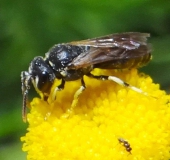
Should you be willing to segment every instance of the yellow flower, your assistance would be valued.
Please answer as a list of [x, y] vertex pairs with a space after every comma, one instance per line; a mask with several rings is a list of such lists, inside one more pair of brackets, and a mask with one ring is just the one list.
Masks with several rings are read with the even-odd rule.
[[[64, 115], [70, 107], [75, 91], [80, 87], [80, 81], [66, 82], [64, 91], [58, 91], [56, 96], [57, 98], [54, 102], [50, 101], [47, 102], [35, 97], [31, 103], [31, 109], [27, 117], [29, 125], [28, 130], [25, 136], [20, 139], [24, 142], [23, 147], [23, 151], [27, 152], [27, 159], [30, 160], [99, 160], [124, 160], [144, 160], [148, 159], [159, 160], [161, 159], [166, 160], [170, 159], [170, 96], [159, 89], [159, 85], [153, 83], [151, 78], [143, 74], [138, 74], [136, 69], [132, 69], [131, 71], [119, 71], [115, 70], [109, 71], [95, 70], [95, 74], [113, 75], [118, 77], [132, 85], [140, 88], [145, 92], [146, 92], [151, 96], [146, 96], [119, 85], [111, 81], [102, 81], [94, 79], [91, 79], [85, 76], [86, 90], [80, 95], [78, 103], [74, 110], [73, 116], [68, 117]], [[59, 84], [57, 79], [53, 86], [52, 91]], [[128, 147], [133, 149], [129, 152], [127, 151]], [[119, 140], [125, 140], [124, 143], [120, 143]], [[127, 148], [123, 145], [128, 145]]]

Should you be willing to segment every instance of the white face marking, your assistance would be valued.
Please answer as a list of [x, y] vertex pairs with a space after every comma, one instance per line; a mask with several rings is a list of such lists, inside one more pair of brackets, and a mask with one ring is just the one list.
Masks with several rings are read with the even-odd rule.
[[39, 77], [37, 75], [34, 80], [33, 78], [31, 79], [33, 84], [34, 88], [38, 88], [37, 87], [39, 81]]
[[37, 86], [39, 81], [39, 77], [37, 76], [36, 75], [35, 82], [37, 88]]

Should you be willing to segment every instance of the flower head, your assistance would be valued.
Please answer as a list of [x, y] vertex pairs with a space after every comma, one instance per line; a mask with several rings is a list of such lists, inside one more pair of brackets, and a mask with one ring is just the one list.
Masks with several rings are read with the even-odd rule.
[[[170, 118], [170, 96], [159, 89], [159, 85], [153, 83], [151, 78], [143, 74], [139, 74], [135, 68], [130, 71], [120, 71], [114, 70], [110, 71], [94, 70], [95, 74], [113, 75], [118, 77], [132, 85], [138, 87], [152, 96], [146, 96], [119, 85], [111, 81], [102, 81], [85, 77], [84, 78], [87, 87], [85, 91], [80, 95], [78, 103], [74, 109], [74, 113], [69, 117], [65, 116], [65, 114], [70, 107], [73, 99], [73, 95], [80, 85], [80, 81], [67, 82], [63, 91], [58, 91], [56, 97], [58, 98], [54, 101], [50, 101], [50, 96], [48, 102], [35, 97], [31, 103], [31, 109], [28, 115], [28, 122], [29, 124], [28, 131], [25, 136], [20, 139], [24, 142], [23, 151], [28, 152], [27, 159], [30, 160], [57, 160], [55, 159], [64, 160], [69, 159], [84, 160], [91, 159], [96, 160], [105, 159], [109, 160], [113, 159], [117, 160], [122, 159], [138, 160], [151, 159], [157, 160], [170, 158], [170, 126], [169, 122]], [[133, 149], [128, 152], [127, 149], [126, 144], [120, 142], [120, 140], [124, 140]], [[50, 92], [52, 92], [59, 83], [57, 79]]]

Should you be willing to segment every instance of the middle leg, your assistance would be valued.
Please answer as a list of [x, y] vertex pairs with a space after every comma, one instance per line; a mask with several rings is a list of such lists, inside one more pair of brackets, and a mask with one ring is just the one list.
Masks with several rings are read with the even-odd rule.
[[79, 89], [75, 92], [73, 101], [72, 102], [70, 110], [69, 108], [70, 112], [72, 112], [73, 111], [78, 102], [79, 97], [81, 93], [85, 90], [86, 87], [85, 84], [83, 77], [81, 80], [81, 85]]

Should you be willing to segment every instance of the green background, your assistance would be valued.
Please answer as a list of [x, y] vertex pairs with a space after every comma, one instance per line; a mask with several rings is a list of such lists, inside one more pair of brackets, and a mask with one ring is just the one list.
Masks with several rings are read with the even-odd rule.
[[102, 0], [62, 0], [49, 0], [25, 1], [17, 0], [13, 1], [7, 0], [1, 0], [0, 9], [0, 79], [1, 83], [0, 84], [0, 159], [7, 160], [16, 159], [18, 160], [25, 159], [25, 154], [21, 150], [22, 144], [20, 141], [20, 136], [24, 135], [28, 124], [23, 123], [21, 116], [22, 97], [21, 92], [20, 73], [24, 70], [28, 70], [28, 65], [33, 58], [38, 55], [44, 56], [44, 53], [53, 45], [58, 43], [67, 42], [75, 40], [79, 40], [101, 36], [113, 33], [133, 31], [144, 32], [151, 33], [150, 43], [152, 43], [153, 49], [153, 59], [149, 65], [141, 69], [143, 71], [153, 77], [155, 83], [160, 83], [162, 89], [170, 90], [170, 8], [170, 1], [166, 0], [118, 0], [110, 0], [106, 1]]

